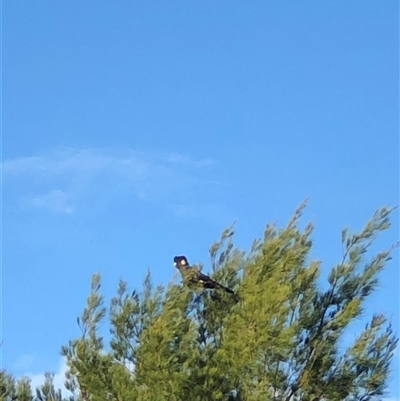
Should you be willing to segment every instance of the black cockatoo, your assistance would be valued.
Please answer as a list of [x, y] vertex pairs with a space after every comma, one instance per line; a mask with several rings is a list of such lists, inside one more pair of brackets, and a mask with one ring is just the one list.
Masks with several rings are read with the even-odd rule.
[[174, 263], [175, 267], [179, 270], [183, 278], [183, 280], [192, 283], [198, 283], [205, 288], [210, 289], [215, 289], [219, 288], [229, 293], [233, 294], [235, 293], [231, 289], [226, 287], [215, 281], [208, 276], [202, 273], [199, 268], [190, 266], [186, 257], [184, 256], [174, 256]]

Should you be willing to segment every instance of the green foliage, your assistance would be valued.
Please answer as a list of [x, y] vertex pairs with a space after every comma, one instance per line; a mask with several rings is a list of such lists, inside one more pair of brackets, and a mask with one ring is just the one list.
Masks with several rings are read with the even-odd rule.
[[340, 262], [332, 268], [328, 277], [328, 288], [320, 291], [320, 261], [311, 259], [313, 225], [309, 224], [301, 231], [299, 221], [306, 203], [299, 207], [285, 228], [267, 224], [263, 239], [255, 240], [248, 254], [235, 248], [233, 241], [233, 226], [227, 228], [210, 248], [212, 278], [234, 290], [236, 295], [216, 290], [205, 290], [171, 282], [167, 288], [153, 288], [150, 272], [145, 277], [142, 291], [129, 291], [127, 282], [120, 281], [116, 296], [112, 298], [109, 311], [111, 339], [107, 346], [97, 330], [108, 313], [101, 292], [101, 278], [97, 273], [92, 277], [91, 291], [82, 314], [77, 320], [82, 335], [61, 348], [69, 366], [65, 384], [72, 394], [69, 400], [63, 399], [61, 391], [54, 388], [54, 374], [46, 373], [44, 383], [32, 392], [29, 378], [23, 377], [16, 380], [4, 370], [0, 371], [0, 394], [3, 401], [98, 401], [102, 400], [179, 401], [226, 400], [230, 401], [281, 400], [287, 401], [346, 400], [366, 401], [383, 395], [392, 359], [398, 340], [385, 316], [376, 313], [352, 344], [343, 351], [343, 334], [362, 313], [365, 300], [377, 288], [379, 274], [389, 260], [393, 248], [380, 252], [365, 260], [377, 235], [388, 228], [391, 209], [386, 207], [379, 210], [359, 233], [352, 234], [346, 229], [342, 231], [342, 254]]
[[34, 401], [34, 398], [32, 394], [30, 383], [30, 379], [26, 377], [22, 377], [17, 380], [11, 375], [4, 370], [0, 370], [0, 400], [5, 401], [12, 401], [16, 400], [21, 401]]
[[82, 316], [77, 320], [83, 334], [61, 349], [68, 362], [67, 387], [81, 400], [139, 400], [143, 401], [262, 400], [308, 401], [321, 400], [368, 400], [383, 394], [397, 340], [390, 325], [382, 315], [374, 315], [365, 329], [347, 349], [342, 352], [343, 334], [352, 322], [362, 315], [364, 301], [377, 288], [379, 274], [389, 260], [392, 249], [378, 253], [365, 262], [368, 252], [378, 234], [389, 227], [390, 207], [379, 209], [360, 233], [350, 234], [347, 229], [342, 232], [343, 253], [340, 261], [329, 273], [327, 290], [319, 290], [321, 261], [310, 259], [313, 227], [310, 223], [301, 231], [298, 223], [306, 204], [302, 204], [284, 229], [268, 224], [262, 240], [256, 240], [248, 254], [235, 248], [233, 242], [233, 226], [228, 228], [210, 248], [212, 278], [235, 290], [238, 298], [222, 291], [202, 290], [172, 283], [166, 288], [153, 288], [150, 272], [145, 278], [142, 292], [129, 291], [127, 282], [121, 281], [109, 310], [111, 339], [107, 347], [98, 333], [98, 325], [106, 316], [103, 297], [100, 293], [100, 275], [93, 276], [91, 292]]
[[15, 379], [9, 374], [4, 370], [0, 370], [0, 394], [1, 398], [0, 399], [6, 401], [11, 401], [15, 399], [16, 399], [16, 386]]
[[60, 389], [55, 390], [54, 381], [54, 374], [47, 372], [45, 374], [45, 379], [43, 384], [36, 388], [36, 396], [33, 395], [29, 377], [22, 377], [16, 380], [12, 375], [8, 374], [5, 370], [0, 370], [0, 400], [5, 401], [78, 401], [78, 398], [71, 397], [68, 399], [63, 398]]
[[54, 382], [53, 383], [54, 378], [54, 374], [47, 372], [45, 374], [45, 380], [43, 385], [37, 388], [36, 389], [36, 400], [34, 401], [63, 401], [62, 395], [61, 393], [61, 389], [55, 389]]

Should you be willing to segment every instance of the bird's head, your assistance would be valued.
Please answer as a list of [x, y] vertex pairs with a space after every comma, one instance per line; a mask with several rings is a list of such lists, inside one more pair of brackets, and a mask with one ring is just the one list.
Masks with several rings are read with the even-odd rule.
[[174, 259], [174, 266], [179, 269], [179, 268], [183, 267], [185, 268], [189, 266], [189, 264], [187, 258], [184, 256], [175, 256]]

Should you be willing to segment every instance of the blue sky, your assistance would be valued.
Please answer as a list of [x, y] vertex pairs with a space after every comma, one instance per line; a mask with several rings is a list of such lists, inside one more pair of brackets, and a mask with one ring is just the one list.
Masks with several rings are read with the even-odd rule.
[[[92, 273], [99, 271], [103, 276], [103, 289], [107, 299], [115, 293], [120, 276], [127, 280], [132, 288], [139, 288], [148, 267], [157, 283], [166, 283], [173, 275], [172, 256], [185, 253], [194, 262], [202, 261], [208, 270], [208, 248], [224, 228], [237, 219], [237, 245], [247, 250], [254, 239], [261, 236], [266, 223], [276, 221], [283, 226], [296, 208], [307, 196], [310, 200], [303, 220], [315, 222], [313, 257], [323, 259], [324, 274], [341, 257], [340, 232], [344, 225], [358, 231], [379, 206], [399, 204], [398, 35], [398, 1], [240, 1], [145, 1], [15, 1], [3, 3], [3, 178], [2, 365], [16, 375], [29, 374], [36, 379], [45, 370], [61, 371], [60, 347], [79, 333], [76, 320], [84, 306]], [[387, 313], [399, 333], [399, 260], [397, 251], [381, 276], [380, 288], [367, 305], [366, 316], [375, 311]], [[384, 249], [398, 239], [398, 211], [393, 216], [393, 227], [378, 239], [376, 250]], [[396, 355], [389, 396], [398, 398], [399, 354]]]

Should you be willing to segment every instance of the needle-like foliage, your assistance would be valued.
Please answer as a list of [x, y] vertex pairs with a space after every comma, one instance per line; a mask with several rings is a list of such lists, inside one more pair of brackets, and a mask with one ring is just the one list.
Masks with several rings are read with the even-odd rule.
[[63, 398], [61, 391], [61, 389], [56, 389], [54, 383], [54, 374], [46, 372], [44, 376], [44, 383], [36, 388], [34, 393], [32, 387], [30, 378], [24, 376], [16, 380], [12, 375], [8, 374], [5, 370], [0, 370], [0, 400], [5, 401], [78, 401], [79, 397]]
[[69, 368], [67, 386], [82, 400], [201, 401], [208, 400], [253, 401], [260, 400], [309, 401], [370, 400], [383, 395], [397, 339], [385, 316], [378, 313], [371, 317], [362, 333], [354, 333], [355, 342], [347, 347], [342, 346], [344, 330], [351, 330], [351, 323], [362, 315], [365, 300], [377, 287], [380, 272], [389, 260], [392, 248], [370, 256], [370, 247], [378, 234], [389, 227], [390, 207], [379, 209], [360, 232], [352, 234], [344, 229], [342, 233], [343, 254], [328, 276], [328, 285], [322, 291], [320, 279], [321, 262], [310, 258], [313, 227], [310, 223], [303, 230], [298, 227], [304, 203], [285, 227], [267, 225], [263, 239], [255, 241], [249, 253], [235, 249], [233, 242], [233, 227], [228, 228], [210, 249], [212, 278], [235, 291], [237, 298], [223, 291], [194, 288], [173, 282], [166, 288], [153, 288], [150, 274], [146, 275], [142, 292], [129, 291], [127, 283], [122, 280], [109, 310], [111, 339], [107, 347], [98, 332], [98, 325], [106, 316], [98, 275], [93, 276], [92, 289], [82, 316], [77, 320], [83, 335], [62, 348], [62, 354], [66, 356]]

